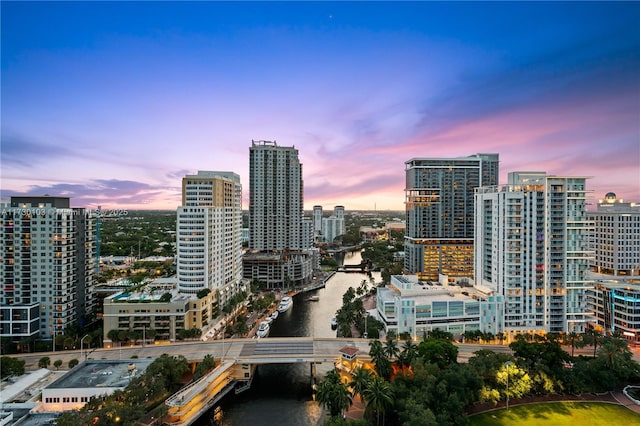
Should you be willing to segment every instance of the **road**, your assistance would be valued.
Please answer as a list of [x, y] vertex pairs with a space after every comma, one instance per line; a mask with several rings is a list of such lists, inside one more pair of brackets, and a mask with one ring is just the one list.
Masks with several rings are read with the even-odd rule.
[[[217, 359], [242, 358], [240, 354], [245, 344], [249, 342], [255, 343], [255, 339], [229, 339], [204, 342], [200, 341], [186, 342], [178, 342], [170, 344], [138, 346], [128, 346], [120, 348], [100, 348], [89, 351], [85, 350], [84, 355], [91, 359], [99, 360], [104, 359], [108, 360], [138, 358], [157, 358], [164, 354], [175, 356], [181, 355], [190, 360], [200, 360], [206, 355], [211, 354]], [[360, 349], [360, 353], [368, 355], [369, 344], [367, 339], [341, 338], [301, 338], [269, 338], [268, 341], [288, 341], [292, 342], [307, 341], [313, 341], [313, 353], [318, 357], [324, 357], [331, 358], [339, 355], [339, 349], [344, 346], [354, 344]], [[51, 365], [57, 360], [61, 360], [64, 369], [68, 366], [68, 362], [72, 359], [80, 359], [81, 355], [79, 350], [47, 352], [13, 355], [9, 355], [25, 361], [25, 367], [28, 371], [37, 369], [39, 360], [43, 357], [50, 357]], [[458, 362], [467, 362], [474, 352], [482, 349], [486, 349], [502, 353], [512, 353], [507, 345], [457, 344], [459, 351]]]

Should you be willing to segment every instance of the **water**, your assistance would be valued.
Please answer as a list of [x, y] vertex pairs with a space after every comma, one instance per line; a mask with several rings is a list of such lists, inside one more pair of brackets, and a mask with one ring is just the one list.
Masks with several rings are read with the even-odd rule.
[[[305, 363], [298, 364], [283, 364], [265, 365], [258, 367], [251, 389], [238, 396], [228, 395], [216, 413], [217, 423], [212, 421], [213, 410], [202, 416], [194, 425], [201, 426], [215, 424], [224, 426], [289, 425], [312, 426], [322, 425], [326, 419], [324, 411], [313, 399], [311, 391], [310, 366]], [[342, 296], [349, 287], [357, 288], [363, 280], [369, 281], [368, 275], [359, 273], [336, 273], [326, 284], [325, 288], [295, 296], [292, 308], [277, 318], [272, 324], [270, 333], [270, 337], [336, 337], [336, 331], [331, 329], [330, 321], [342, 304]], [[344, 264], [356, 264], [361, 262], [360, 251], [344, 255]], [[332, 363], [317, 364], [317, 374], [320, 378], [333, 367]], [[319, 296], [319, 301], [310, 301], [304, 300], [313, 295]], [[380, 273], [373, 273], [374, 282], [380, 282]]]

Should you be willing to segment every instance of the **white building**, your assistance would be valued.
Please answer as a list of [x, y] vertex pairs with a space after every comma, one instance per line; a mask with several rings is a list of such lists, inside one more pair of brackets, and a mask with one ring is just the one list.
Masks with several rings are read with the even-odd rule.
[[244, 257], [244, 278], [265, 281], [269, 287], [279, 287], [287, 285], [304, 285], [312, 279], [314, 262], [311, 250], [313, 242], [313, 221], [304, 221], [302, 165], [298, 157], [298, 150], [293, 147], [278, 146], [275, 141], [253, 141], [250, 150], [250, 191], [249, 218], [250, 236], [249, 245], [250, 253]]
[[594, 223], [594, 230], [591, 240], [591, 248], [595, 254], [591, 265], [593, 270], [602, 274], [626, 276], [640, 276], [640, 204], [626, 202], [617, 198], [615, 193], [608, 192], [603, 200], [599, 200], [596, 212], [588, 212], [588, 216]]
[[278, 146], [275, 141], [253, 141], [250, 150], [250, 188], [249, 217], [250, 237], [249, 246], [250, 250], [267, 251], [298, 250], [310, 248], [302, 246], [301, 230], [304, 213], [303, 206], [303, 190], [302, 167], [298, 157], [298, 150], [293, 147]]
[[82, 208], [70, 208], [69, 197], [35, 196], [31, 197], [11, 197], [11, 202], [0, 205], [0, 280], [2, 287], [0, 294], [0, 336], [18, 340], [29, 337], [51, 338], [73, 324], [82, 324], [84, 317], [92, 311], [94, 302], [94, 230], [91, 212]]
[[218, 301], [221, 307], [238, 291], [242, 282], [242, 219], [241, 196], [242, 189], [239, 176], [232, 172], [200, 171], [195, 175], [186, 175], [182, 181], [182, 205], [177, 210], [177, 267], [178, 289], [181, 293], [195, 294], [204, 289], [209, 289], [220, 297]]
[[570, 177], [548, 176], [543, 172], [514, 172], [509, 174], [509, 185], [477, 188], [475, 198], [476, 223], [475, 228], [475, 283], [490, 288], [504, 299], [504, 328], [503, 332], [582, 332], [587, 321], [586, 290], [592, 287], [585, 276], [592, 253], [588, 250], [587, 239], [591, 226], [586, 212], [587, 194], [585, 177]]
[[319, 205], [315, 205], [313, 208], [313, 218], [314, 230], [317, 234], [322, 232], [322, 229], [323, 207]]
[[491, 295], [488, 289], [450, 285], [446, 283], [432, 284], [421, 282], [417, 275], [392, 275], [389, 286], [377, 288], [377, 313], [380, 320], [384, 323], [386, 332], [392, 331], [398, 334], [409, 333], [413, 339], [422, 337], [433, 330], [438, 329], [460, 336], [465, 332], [479, 330], [496, 334], [499, 330], [501, 300]]
[[324, 237], [324, 241], [329, 243], [333, 242], [335, 238], [339, 236], [344, 235], [345, 231], [344, 208], [343, 206], [336, 206], [333, 213], [330, 217], [322, 219], [322, 233]]

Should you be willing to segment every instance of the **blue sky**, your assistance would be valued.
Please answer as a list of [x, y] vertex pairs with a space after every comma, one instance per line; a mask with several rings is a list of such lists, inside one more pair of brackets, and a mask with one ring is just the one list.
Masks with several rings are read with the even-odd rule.
[[588, 186], [599, 199], [609, 190], [630, 201], [640, 200], [640, 3], [561, 2], [338, 2], [1, 2], [1, 198], [27, 193], [71, 196], [73, 206], [174, 209], [180, 202], [180, 180], [185, 174], [203, 170], [234, 171], [241, 176], [248, 200], [248, 154], [252, 139], [276, 140], [282, 146], [297, 146], [304, 166], [305, 206], [342, 204], [348, 209], [404, 209], [404, 162], [415, 157], [446, 157], [488, 152], [500, 153], [502, 184], [511, 170], [538, 170], [558, 175], [589, 176]]

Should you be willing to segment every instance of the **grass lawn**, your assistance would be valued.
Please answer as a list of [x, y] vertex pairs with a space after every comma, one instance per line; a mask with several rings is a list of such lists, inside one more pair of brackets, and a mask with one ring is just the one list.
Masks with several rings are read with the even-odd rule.
[[596, 426], [625, 426], [640, 425], [640, 415], [623, 406], [613, 404], [583, 401], [579, 402], [559, 402], [530, 404], [510, 407], [509, 411], [501, 409], [470, 416], [469, 421], [470, 426], [499, 425], [507, 425], [530, 426], [538, 425], [569, 426], [579, 426], [583, 425]]

